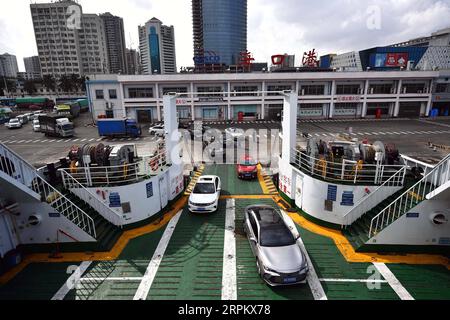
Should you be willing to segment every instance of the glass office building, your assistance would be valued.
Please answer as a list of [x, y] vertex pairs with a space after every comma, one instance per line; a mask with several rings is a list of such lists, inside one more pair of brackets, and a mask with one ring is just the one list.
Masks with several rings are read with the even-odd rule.
[[223, 63], [227, 65], [231, 65], [239, 63], [240, 57], [240, 53], [247, 50], [247, 0], [192, 0], [193, 17], [194, 39], [194, 56], [205, 58], [206, 62]]

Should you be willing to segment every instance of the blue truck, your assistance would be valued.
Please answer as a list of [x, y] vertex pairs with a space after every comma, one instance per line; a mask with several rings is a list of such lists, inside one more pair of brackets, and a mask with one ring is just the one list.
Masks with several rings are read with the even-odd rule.
[[135, 138], [141, 136], [142, 131], [140, 127], [134, 119], [98, 119], [97, 124], [99, 136], [112, 137], [133, 137]]

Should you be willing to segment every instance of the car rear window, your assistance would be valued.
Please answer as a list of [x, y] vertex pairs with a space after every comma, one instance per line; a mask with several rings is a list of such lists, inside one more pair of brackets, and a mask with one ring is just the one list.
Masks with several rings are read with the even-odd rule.
[[272, 225], [266, 226], [261, 228], [260, 233], [260, 245], [266, 247], [278, 247], [287, 246], [295, 244], [295, 240], [292, 234], [288, 228], [283, 225]]
[[210, 194], [215, 193], [215, 188], [213, 183], [197, 183], [193, 191], [193, 193], [198, 194]]

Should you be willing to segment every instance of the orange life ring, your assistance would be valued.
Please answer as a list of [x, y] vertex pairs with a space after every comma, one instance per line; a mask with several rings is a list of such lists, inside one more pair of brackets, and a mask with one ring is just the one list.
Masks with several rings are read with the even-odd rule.
[[156, 157], [151, 160], [150, 160], [149, 164], [152, 171], [154, 171], [158, 170], [159, 165], [158, 158]]

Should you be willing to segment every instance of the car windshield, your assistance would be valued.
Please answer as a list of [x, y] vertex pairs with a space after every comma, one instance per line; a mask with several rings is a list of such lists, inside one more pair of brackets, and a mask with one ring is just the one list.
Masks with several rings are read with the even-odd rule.
[[73, 125], [71, 124], [65, 124], [61, 126], [63, 130], [69, 130], [73, 129]]
[[277, 224], [275, 225], [266, 226], [261, 229], [261, 238], [260, 242], [261, 246], [266, 247], [278, 247], [289, 246], [295, 244], [295, 240], [292, 234], [287, 227], [283, 225]]
[[18, 123], [19, 121], [19, 119], [11, 119], [10, 122], [13, 123]]
[[210, 194], [215, 193], [215, 188], [213, 183], [197, 183], [193, 191], [193, 193], [198, 194]]
[[39, 125], [39, 121], [38, 120], [34, 120], [33, 123], [33, 125]]
[[252, 159], [241, 159], [240, 163], [238, 163], [242, 166], [253, 166], [257, 165], [256, 161]]

